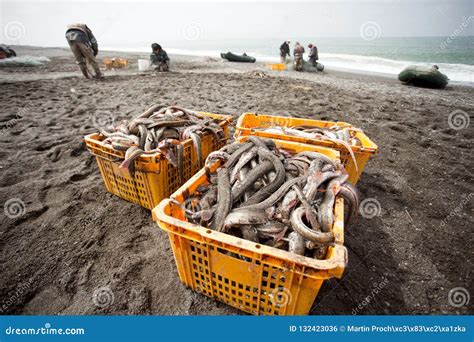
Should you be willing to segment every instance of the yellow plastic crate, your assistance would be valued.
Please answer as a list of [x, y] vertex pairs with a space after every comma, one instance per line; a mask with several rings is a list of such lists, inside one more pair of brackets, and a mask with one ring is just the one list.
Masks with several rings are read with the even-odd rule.
[[322, 121], [290, 117], [275, 116], [250, 113], [244, 113], [239, 118], [236, 125], [235, 137], [252, 135], [269, 138], [292, 141], [312, 145], [319, 145], [336, 149], [341, 153], [341, 161], [344, 165], [349, 175], [349, 181], [355, 185], [358, 181], [364, 169], [366, 164], [377, 151], [378, 147], [362, 132], [358, 131], [354, 134], [361, 142], [363, 146], [352, 146], [352, 150], [355, 156], [357, 167], [352, 159], [350, 154], [345, 147], [339, 144], [323, 140], [292, 136], [283, 134], [270, 133], [256, 130], [273, 126], [289, 127], [296, 126], [310, 126], [322, 128], [335, 126], [350, 127], [350, 124], [343, 122]]
[[[195, 291], [251, 314], [258, 315], [303, 315], [308, 314], [324, 280], [333, 277], [341, 278], [347, 263], [347, 251], [344, 245], [344, 204], [342, 198], [337, 198], [335, 206], [335, 222], [333, 226], [335, 237], [335, 245], [329, 248], [326, 260], [319, 260], [293, 254], [286, 251], [249, 241], [187, 222], [182, 209], [169, 199], [163, 200], [152, 212], [154, 221], [168, 234], [180, 280], [185, 285]], [[182, 203], [193, 194], [200, 185], [208, 183], [203, 168], [170, 197]], [[339, 159], [339, 152], [327, 148], [316, 146], [303, 146], [297, 143], [275, 140], [277, 146], [296, 153], [309, 150], [323, 153], [334, 159]], [[219, 160], [210, 167], [214, 171], [221, 165]], [[244, 141], [248, 138], [244, 137], [239, 141]]]
[[[122, 171], [119, 167], [125, 156], [125, 152], [115, 150], [101, 141], [106, 139], [98, 134], [90, 134], [84, 138], [89, 151], [95, 156], [106, 187], [108, 191], [126, 200], [140, 205], [151, 210], [163, 199], [170, 195], [201, 168], [191, 139], [186, 140], [182, 142], [184, 155], [183, 168], [183, 181], [180, 181], [178, 169], [174, 167], [159, 153], [140, 157], [135, 160], [135, 171], [132, 178], [126, 169]], [[226, 139], [218, 142], [211, 133], [207, 133], [201, 137], [202, 153], [203, 159], [213, 151], [217, 150], [225, 145], [228, 135], [228, 127], [232, 120], [232, 116], [222, 115], [200, 112], [200, 114], [223, 120], [219, 123], [224, 131]]]
[[283, 63], [273, 63], [269, 64], [266, 64], [267, 68], [272, 69], [270, 70], [274, 70], [281, 71], [286, 70], [286, 65]]

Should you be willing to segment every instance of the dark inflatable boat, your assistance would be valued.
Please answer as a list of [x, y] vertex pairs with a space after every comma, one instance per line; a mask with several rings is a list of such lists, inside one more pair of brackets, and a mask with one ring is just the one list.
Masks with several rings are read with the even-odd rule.
[[448, 84], [449, 80], [447, 76], [443, 74], [438, 70], [438, 66], [435, 65], [431, 67], [410, 66], [401, 71], [398, 76], [399, 81], [416, 86], [432, 88], [444, 88]]
[[245, 53], [241, 55], [237, 55], [230, 52], [226, 52], [228, 53], [221, 53], [221, 56], [222, 58], [232, 62], [238, 62], [253, 63], [257, 60], [253, 57], [249, 56], [248, 57]]

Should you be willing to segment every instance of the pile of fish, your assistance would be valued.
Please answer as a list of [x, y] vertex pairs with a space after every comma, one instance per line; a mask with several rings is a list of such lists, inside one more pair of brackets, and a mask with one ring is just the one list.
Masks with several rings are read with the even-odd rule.
[[[336, 196], [340, 195], [345, 199], [348, 209], [345, 219], [347, 224], [354, 219], [358, 211], [359, 199], [357, 191], [347, 180], [348, 176], [341, 164], [320, 153], [314, 152], [301, 152], [294, 155], [278, 148], [272, 140], [250, 136], [246, 143], [234, 143], [210, 154], [204, 163], [209, 184], [200, 186], [192, 196], [186, 199], [185, 203], [174, 202], [182, 207], [189, 221], [220, 232], [225, 232], [255, 242], [279, 248], [294, 253], [320, 259], [325, 257], [328, 246], [332, 245], [335, 239], [332, 229], [334, 221], [334, 208]], [[217, 160], [221, 160], [221, 166], [212, 174], [210, 166]]]
[[362, 146], [362, 143], [355, 133], [362, 131], [358, 128], [350, 126], [335, 126], [337, 125], [324, 128], [320, 128], [312, 126], [299, 126], [289, 127], [273, 126], [266, 128], [255, 128], [255, 130], [259, 130], [264, 132], [276, 134], [281, 134], [305, 138], [323, 140], [329, 141], [341, 145], [345, 147], [350, 155], [358, 172], [354, 154], [351, 147], [354, 146]]
[[137, 117], [129, 121], [122, 121], [118, 126], [101, 129], [100, 133], [105, 137], [104, 143], [109, 144], [117, 151], [126, 151], [125, 158], [120, 167], [133, 172], [133, 161], [140, 156], [161, 153], [175, 167], [179, 168], [179, 174], [183, 175], [183, 148], [181, 141], [188, 139], [192, 139], [200, 167], [203, 162], [201, 144], [201, 138], [207, 132], [213, 135], [217, 142], [225, 138], [224, 130], [219, 126], [219, 120], [176, 106], [154, 105]]

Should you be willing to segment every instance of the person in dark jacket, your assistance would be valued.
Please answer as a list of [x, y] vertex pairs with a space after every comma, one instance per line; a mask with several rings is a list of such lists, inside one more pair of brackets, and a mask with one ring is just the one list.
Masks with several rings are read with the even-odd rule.
[[167, 71], [169, 70], [169, 66], [170, 60], [165, 50], [163, 50], [161, 46], [157, 43], [153, 43], [151, 47], [152, 47], [152, 53], [150, 56], [150, 60], [151, 64], [154, 68], [154, 70], [159, 71]]
[[86, 64], [90, 64], [94, 70], [96, 78], [101, 78], [103, 77], [98, 63], [96, 59], [98, 52], [98, 44], [91, 30], [84, 24], [74, 24], [68, 26], [65, 36], [79, 66], [81, 71], [86, 78], [90, 78], [89, 71]]
[[280, 47], [280, 57], [281, 63], [286, 63], [286, 56], [290, 56], [290, 46], [289, 48], [290, 41], [284, 41]]
[[318, 50], [316, 46], [312, 44], [309, 44], [308, 47], [310, 50], [308, 57], [309, 57], [309, 63], [314, 67], [316, 67], [318, 63], [319, 58], [318, 54]]

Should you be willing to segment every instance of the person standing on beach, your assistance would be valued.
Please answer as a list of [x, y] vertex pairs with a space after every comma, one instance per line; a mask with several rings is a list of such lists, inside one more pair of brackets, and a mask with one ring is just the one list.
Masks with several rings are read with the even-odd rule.
[[286, 57], [287, 55], [290, 56], [290, 46], [289, 48], [290, 41], [285, 41], [280, 47], [280, 57], [281, 63], [285, 63], [286, 65]]
[[163, 50], [161, 46], [157, 43], [153, 43], [151, 47], [152, 47], [152, 53], [150, 56], [150, 61], [156, 71], [168, 71], [169, 69], [169, 64], [170, 60], [165, 50]]
[[293, 53], [294, 55], [294, 67], [296, 71], [301, 71], [303, 68], [303, 55], [305, 51], [304, 47], [298, 42], [296, 42], [295, 45]]
[[309, 44], [308, 47], [310, 50], [308, 57], [309, 57], [309, 63], [314, 67], [316, 67], [318, 63], [316, 62], [319, 60], [318, 51], [317, 47], [315, 45], [311, 44]]
[[96, 59], [98, 52], [98, 44], [91, 30], [84, 24], [74, 24], [68, 26], [65, 36], [79, 66], [81, 71], [86, 78], [89, 78], [89, 71], [87, 67], [87, 62], [91, 65], [95, 73], [95, 78], [101, 78], [103, 77], [98, 63]]

